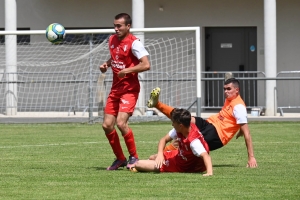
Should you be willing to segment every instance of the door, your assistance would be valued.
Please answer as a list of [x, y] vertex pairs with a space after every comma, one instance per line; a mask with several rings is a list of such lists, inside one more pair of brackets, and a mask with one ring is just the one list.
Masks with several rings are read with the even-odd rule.
[[[257, 71], [257, 40], [256, 27], [207, 27], [205, 30], [205, 67], [206, 77], [213, 77], [217, 78], [224, 77], [224, 73], [208, 73], [211, 72], [240, 72], [232, 75], [237, 78], [242, 77], [256, 77], [256, 73], [242, 73], [245, 71]], [[205, 84], [206, 91], [205, 92], [205, 107], [221, 107], [224, 101], [223, 88], [224, 80], [220, 81], [206, 81]], [[240, 80], [241, 95], [247, 106], [256, 106], [257, 102], [257, 94], [256, 81], [252, 80]]]

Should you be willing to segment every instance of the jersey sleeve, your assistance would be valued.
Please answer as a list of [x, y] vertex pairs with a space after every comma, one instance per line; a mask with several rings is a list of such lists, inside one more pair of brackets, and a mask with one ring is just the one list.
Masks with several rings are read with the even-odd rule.
[[135, 56], [139, 59], [140, 59], [145, 56], [148, 56], [149, 54], [147, 50], [146, 50], [144, 46], [139, 40], [135, 40], [132, 44], [132, 52], [134, 55]]
[[173, 127], [173, 129], [169, 131], [169, 135], [172, 139], [176, 139], [177, 137], [177, 133], [175, 129]]
[[190, 147], [192, 151], [195, 156], [200, 157], [200, 156], [202, 153], [207, 152], [199, 139], [197, 139], [193, 140], [190, 144]]
[[235, 106], [234, 105], [233, 114], [236, 119], [236, 123], [239, 124], [243, 124], [248, 123], [247, 116], [247, 111], [245, 106], [241, 104], [239, 104]]

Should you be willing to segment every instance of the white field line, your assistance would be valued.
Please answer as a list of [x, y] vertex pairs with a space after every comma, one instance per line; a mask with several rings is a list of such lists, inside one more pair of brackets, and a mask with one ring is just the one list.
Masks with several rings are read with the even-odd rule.
[[[29, 145], [25, 145], [9, 146], [0, 146], [0, 149], [4, 149], [19, 148], [37, 147], [41, 147], [58, 146], [69, 146], [73, 145], [90, 144], [108, 144], [108, 141], [101, 141], [97, 142], [90, 142], [74, 143], [62, 143], [46, 144]], [[153, 143], [157, 144], [159, 142], [157, 141], [139, 141], [135, 143], [144, 143], [155, 144]]]

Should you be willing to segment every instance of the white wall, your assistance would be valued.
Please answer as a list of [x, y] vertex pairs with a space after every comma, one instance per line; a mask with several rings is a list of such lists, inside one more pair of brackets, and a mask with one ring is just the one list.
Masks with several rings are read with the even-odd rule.
[[[205, 27], [232, 26], [256, 26], [258, 31], [257, 35], [258, 45], [258, 70], [264, 70], [264, 60], [260, 50], [261, 48], [263, 51], [263, 0], [245, 0], [241, 1], [231, 0], [222, 1], [192, 0], [188, 0], [184, 1], [180, 0], [167, 1], [155, 0], [146, 1], [146, 26], [149, 27], [159, 26], [157, 27], [170, 26], [201, 26]], [[164, 11], [158, 11], [160, 6], [164, 7]]]
[[[17, 14], [18, 22], [18, 27], [29, 27], [33, 30], [42, 29], [46, 28], [50, 23], [57, 22], [62, 24], [67, 27], [86, 27], [95, 26], [99, 27], [104, 26], [112, 26], [113, 22], [113, 17], [117, 14], [124, 11], [131, 13], [131, 0], [124, 0], [120, 1], [116, 0], [105, 1], [101, 0], [74, 0], [70, 1], [64, 0], [16, 0], [18, 10]], [[4, 0], [0, 0], [0, 27], [4, 27]]]
[[[164, 27], [193, 26], [257, 26], [258, 54], [258, 70], [264, 71], [264, 65], [263, 10], [263, 0], [245, 0], [241, 1], [231, 0], [222, 1], [216, 0], [174, 0], [170, 1], [166, 0], [145, 0], [145, 27]], [[53, 0], [49, 1], [43, 0], [17, 0], [17, 27], [29, 27], [33, 30], [45, 29], [50, 23], [57, 22], [62, 24], [67, 27], [111, 27], [113, 23], [113, 17], [120, 12], [127, 12], [131, 14], [131, 0], [108, 0], [71, 0], [73, 1]], [[277, 17], [278, 57], [278, 71], [287, 70], [299, 70], [300, 56], [300, 41], [299, 37], [300, 33], [300, 0], [277, 0]], [[5, 0], [0, 0], [0, 27], [4, 28], [4, 16]], [[161, 5], [164, 11], [158, 10]]]
[[[257, 26], [257, 40], [258, 44], [257, 59], [258, 71], [264, 71], [264, 12], [264, 0], [258, 0], [183, 0], [145, 0], [145, 27], [168, 27], [191, 26], [213, 27], [224, 26]], [[112, 27], [113, 23], [113, 17], [120, 12], [127, 12], [131, 14], [131, 0], [84, 0], [68, 0], [17, 0], [17, 27], [29, 27], [33, 30], [41, 30], [46, 28], [50, 23], [57, 22], [62, 24], [66, 27]], [[277, 0], [277, 59], [278, 71], [300, 70], [300, 5], [300, 0]], [[0, 0], [0, 28], [4, 28], [4, 0]], [[163, 11], [158, 10], [162, 7]]]
[[278, 71], [300, 70], [300, 0], [277, 0], [277, 46], [278, 58], [277, 63], [278, 67]]

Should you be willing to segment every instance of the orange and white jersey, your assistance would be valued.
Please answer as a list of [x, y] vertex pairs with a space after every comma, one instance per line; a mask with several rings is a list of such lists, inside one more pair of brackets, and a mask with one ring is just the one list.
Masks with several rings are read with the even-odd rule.
[[230, 100], [226, 99], [224, 105], [219, 113], [215, 115], [213, 115], [207, 119], [208, 122], [214, 125], [218, 133], [219, 137], [223, 144], [224, 145], [226, 145], [237, 132], [240, 128], [241, 124], [242, 124], [248, 123], [247, 116], [247, 112], [245, 104], [239, 94], [236, 99]]

